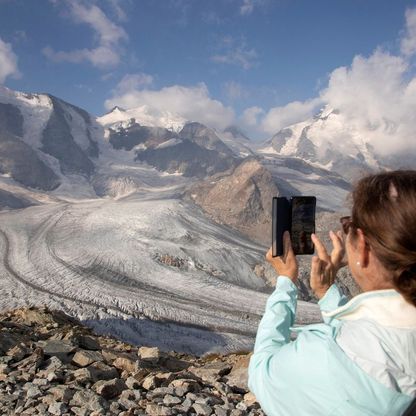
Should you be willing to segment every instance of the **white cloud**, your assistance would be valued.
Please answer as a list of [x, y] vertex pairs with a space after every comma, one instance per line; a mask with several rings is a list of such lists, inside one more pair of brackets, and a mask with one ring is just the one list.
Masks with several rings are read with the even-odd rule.
[[230, 64], [239, 66], [246, 70], [251, 68], [255, 66], [258, 61], [258, 56], [256, 51], [254, 48], [250, 48], [246, 45], [246, 41], [243, 39], [238, 41], [230, 36], [223, 38], [220, 46], [221, 52], [210, 57], [213, 62], [224, 64]]
[[395, 56], [377, 49], [370, 57], [356, 56], [350, 67], [340, 67], [333, 71], [330, 76], [328, 86], [325, 90], [321, 91], [321, 97], [330, 107], [338, 109], [348, 123], [350, 130], [361, 133], [379, 153], [385, 154], [401, 152], [410, 147], [416, 148], [414, 141], [416, 134], [416, 78], [409, 71], [409, 64], [403, 56]]
[[5, 42], [0, 38], [0, 83], [3, 83], [6, 79], [6, 78], [10, 76], [16, 78], [20, 77], [20, 72], [19, 72], [17, 63], [18, 59], [15, 53], [14, 53], [10, 44]]
[[[401, 52], [396, 55], [378, 48], [368, 57], [355, 56], [350, 66], [336, 68], [329, 76], [327, 85], [319, 92], [318, 97], [303, 102], [295, 101], [283, 106], [272, 108], [258, 121], [257, 130], [272, 134], [291, 124], [305, 120], [312, 115], [322, 106], [326, 105], [330, 108], [339, 110], [342, 132], [335, 129], [334, 125], [324, 124], [319, 131], [321, 142], [331, 142], [338, 146], [340, 137], [347, 142], [359, 136], [371, 145], [381, 155], [387, 156], [416, 150], [416, 79], [414, 68], [411, 64], [412, 54], [416, 53], [416, 9], [406, 11], [406, 28], [401, 39]], [[253, 122], [258, 118], [251, 117], [251, 111], [249, 108], [242, 118], [247, 122]]]
[[150, 86], [153, 82], [153, 77], [150, 75], [142, 73], [137, 73], [133, 74], [126, 74], [117, 85], [115, 92], [118, 95], [126, 93], [130, 91], [138, 89], [139, 87]]
[[414, 54], [416, 51], [416, 8], [408, 9], [405, 14], [406, 22], [405, 36], [401, 40], [401, 51], [403, 54], [408, 56]]
[[195, 86], [189, 87], [179, 85], [175, 85], [163, 88], [159, 90], [141, 89], [133, 89], [120, 94], [118, 93], [120, 86], [117, 86], [114, 91], [113, 97], [105, 101], [105, 108], [110, 109], [117, 105], [127, 109], [145, 105], [149, 107], [152, 111], [167, 112], [178, 115], [190, 121], [198, 121], [214, 128], [222, 129], [233, 123], [235, 115], [233, 109], [225, 106], [219, 101], [215, 100], [210, 97], [208, 89], [203, 82]]
[[292, 102], [284, 106], [275, 107], [270, 109], [261, 120], [261, 128], [265, 133], [273, 134], [287, 126], [304, 120], [312, 116], [322, 104], [321, 99], [317, 98], [309, 100], [303, 102], [297, 101]]
[[78, 1], [70, 1], [65, 3], [67, 4], [71, 16], [76, 23], [83, 23], [89, 25], [95, 33], [95, 39], [97, 46], [90, 49], [87, 48], [70, 51], [55, 51], [50, 47], [45, 47], [43, 50], [44, 55], [55, 62], [67, 62], [78, 63], [86, 61], [99, 68], [103, 69], [116, 66], [120, 63], [122, 49], [121, 42], [127, 40], [128, 36], [124, 29], [112, 22], [98, 6], [94, 4], [87, 6]]
[[258, 119], [263, 113], [264, 115], [264, 110], [261, 108], [257, 106], [252, 106], [254, 107], [247, 108], [243, 113], [241, 117], [241, 120], [244, 125], [251, 127], [256, 126], [258, 123]]

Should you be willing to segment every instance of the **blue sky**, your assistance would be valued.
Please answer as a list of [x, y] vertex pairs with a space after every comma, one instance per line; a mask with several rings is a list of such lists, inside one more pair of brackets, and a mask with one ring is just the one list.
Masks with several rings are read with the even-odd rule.
[[354, 74], [354, 57], [363, 56], [368, 68], [372, 57], [382, 50], [381, 67], [385, 58], [396, 57], [407, 64], [398, 76], [402, 81], [414, 76], [414, 43], [416, 39], [415, 1], [389, 0], [343, 0], [337, 1], [281, 0], [120, 0], [83, 1], [79, 0], [0, 0], [0, 82], [13, 89], [31, 92], [47, 92], [81, 107], [96, 115], [104, 114], [112, 105], [133, 106], [144, 103], [178, 112], [188, 118], [200, 117], [215, 121], [216, 127], [222, 127], [230, 122], [240, 124], [254, 135], [266, 136], [286, 124], [311, 114], [338, 91], [325, 92], [337, 68], [348, 67], [350, 80]]

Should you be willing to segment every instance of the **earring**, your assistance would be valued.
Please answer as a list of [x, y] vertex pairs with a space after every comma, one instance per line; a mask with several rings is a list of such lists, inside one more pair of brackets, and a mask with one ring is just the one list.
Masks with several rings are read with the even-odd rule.
[[358, 260], [356, 263], [357, 266], [360, 266], [360, 262]]

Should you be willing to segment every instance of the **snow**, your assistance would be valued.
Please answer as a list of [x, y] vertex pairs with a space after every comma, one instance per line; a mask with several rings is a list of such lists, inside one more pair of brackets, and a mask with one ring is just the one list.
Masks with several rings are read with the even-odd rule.
[[110, 127], [114, 129], [126, 128], [135, 122], [141, 125], [150, 126], [163, 127], [172, 131], [179, 132], [187, 122], [187, 120], [180, 116], [167, 111], [163, 111], [157, 110], [146, 105], [144, 105], [127, 110], [123, 110], [117, 107], [112, 111], [96, 119], [103, 127]]
[[[3, 260], [0, 264], [0, 309], [32, 304], [44, 304], [64, 310], [84, 320], [98, 330], [120, 336], [133, 342], [152, 345], [156, 343], [167, 349], [174, 349], [197, 353], [212, 351], [226, 352], [252, 349], [256, 330], [268, 296], [265, 292], [265, 283], [254, 274], [253, 267], [264, 258], [264, 249], [228, 229], [212, 223], [194, 206], [173, 198], [162, 198], [157, 194], [142, 193], [117, 201], [105, 199], [80, 201], [73, 203], [59, 203], [27, 208], [23, 217], [17, 212], [0, 213], [0, 255]], [[321, 318], [317, 306], [300, 302], [298, 323], [315, 322]], [[183, 268], [168, 266], [157, 259], [165, 254], [183, 260]]]
[[19, 108], [24, 118], [24, 133], [23, 140], [28, 144], [36, 149], [42, 147], [41, 139], [43, 130], [47, 123], [52, 112], [53, 106], [49, 97], [41, 94], [26, 94], [22, 92], [15, 92], [3, 86], [0, 86], [0, 102], [6, 104], [11, 104]]

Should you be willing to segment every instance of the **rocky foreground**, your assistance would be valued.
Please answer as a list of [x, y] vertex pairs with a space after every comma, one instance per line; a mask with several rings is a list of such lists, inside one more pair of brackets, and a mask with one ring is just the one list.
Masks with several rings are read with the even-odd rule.
[[247, 386], [247, 369], [249, 358], [248, 354], [222, 356], [218, 355], [198, 357], [172, 352], [162, 352], [157, 348], [133, 346], [105, 336], [98, 336], [80, 322], [58, 311], [31, 307], [6, 312], [0, 315], [0, 415], [75, 415], [79, 416], [110, 415], [212, 415], [224, 416], [265, 415]]

